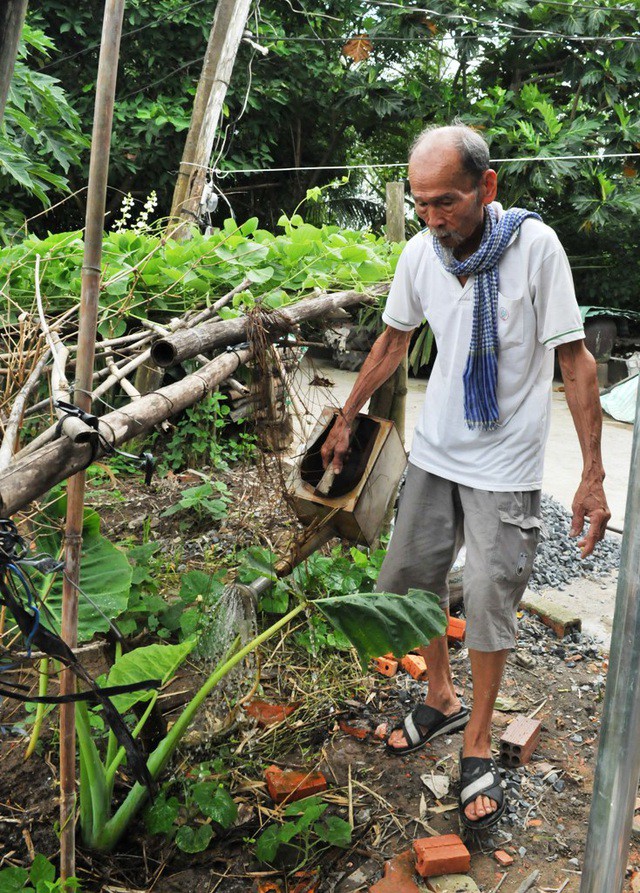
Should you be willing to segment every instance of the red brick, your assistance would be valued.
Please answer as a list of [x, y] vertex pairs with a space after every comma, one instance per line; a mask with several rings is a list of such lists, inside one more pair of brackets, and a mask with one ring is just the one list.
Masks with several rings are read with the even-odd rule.
[[464, 641], [466, 632], [466, 621], [462, 618], [450, 617], [447, 632], [448, 644], [460, 644]]
[[374, 663], [375, 669], [383, 675], [390, 677], [394, 677], [397, 672], [398, 668], [398, 663], [396, 660], [386, 657], [379, 657], [374, 659]]
[[253, 700], [244, 706], [245, 712], [250, 716], [256, 719], [259, 726], [266, 727], [280, 722], [296, 710], [298, 704], [288, 705], [270, 704], [261, 700]]
[[327, 789], [327, 780], [320, 772], [306, 772], [287, 770], [282, 770], [273, 764], [265, 772], [265, 777], [270, 795], [276, 804], [284, 801], [293, 802], [322, 792]]
[[341, 731], [359, 740], [364, 740], [367, 736], [370, 728], [361, 726], [362, 725], [353, 724], [341, 719], [338, 724]]
[[511, 766], [521, 766], [526, 764], [530, 759], [538, 743], [541, 729], [541, 722], [519, 714], [510, 724], [500, 738], [500, 757], [504, 764]]
[[416, 857], [416, 869], [422, 877], [429, 877], [444, 874], [468, 872], [470, 865], [470, 853], [458, 835], [450, 834], [446, 835], [419, 839], [414, 841], [413, 846]]
[[514, 861], [513, 857], [504, 850], [498, 850], [494, 852], [494, 857], [501, 866], [506, 867], [512, 865]]
[[415, 679], [422, 681], [427, 678], [427, 666], [424, 658], [418, 655], [409, 654], [400, 661], [401, 667]]
[[414, 855], [412, 850], [408, 850], [385, 863], [383, 878], [375, 884], [369, 888], [369, 893], [420, 893], [420, 889], [415, 880]]

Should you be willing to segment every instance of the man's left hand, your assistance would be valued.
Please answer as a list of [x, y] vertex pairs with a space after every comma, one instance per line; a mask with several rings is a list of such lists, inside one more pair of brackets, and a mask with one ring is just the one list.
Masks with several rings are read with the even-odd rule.
[[589, 527], [582, 539], [578, 540], [578, 545], [581, 550], [581, 558], [585, 558], [592, 553], [597, 542], [604, 538], [607, 524], [611, 516], [601, 480], [595, 480], [583, 479], [576, 493], [572, 506], [573, 516], [569, 535], [576, 538], [583, 532], [586, 518], [589, 518]]

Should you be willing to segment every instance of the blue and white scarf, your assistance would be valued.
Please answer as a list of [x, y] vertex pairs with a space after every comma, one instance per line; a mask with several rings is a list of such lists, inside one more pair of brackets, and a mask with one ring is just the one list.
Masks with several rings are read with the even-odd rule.
[[466, 424], [470, 429], [495, 430], [499, 425], [499, 410], [497, 400], [498, 355], [497, 309], [499, 284], [498, 263], [512, 236], [526, 218], [531, 217], [541, 219], [537, 213], [518, 208], [510, 208], [499, 217], [496, 208], [489, 204], [485, 209], [484, 231], [480, 245], [475, 253], [462, 261], [458, 261], [449, 250], [443, 249], [437, 237], [433, 236], [434, 249], [440, 261], [448, 272], [456, 276], [468, 276], [475, 273], [472, 331], [468, 358], [463, 375], [464, 391], [464, 411]]

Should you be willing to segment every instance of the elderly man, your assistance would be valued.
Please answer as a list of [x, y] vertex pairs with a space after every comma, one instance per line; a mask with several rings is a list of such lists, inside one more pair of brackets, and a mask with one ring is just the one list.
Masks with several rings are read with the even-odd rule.
[[374, 344], [323, 450], [323, 461], [339, 473], [348, 449], [350, 423], [375, 390], [395, 371], [409, 347], [412, 332], [425, 317], [434, 334], [439, 352], [427, 387], [424, 409], [416, 428], [394, 534], [377, 583], [378, 590], [405, 594], [410, 587], [434, 591], [448, 611], [447, 574], [463, 541], [467, 545], [463, 586], [473, 690], [472, 710], [460, 702], [453, 685], [445, 636], [421, 649], [428, 667], [428, 695], [388, 738], [387, 752], [404, 755], [442, 734], [462, 729], [460, 815], [465, 826], [478, 830], [497, 822], [505, 807], [504, 788], [491, 754], [491, 718], [506, 659], [516, 640], [516, 610], [530, 575], [541, 527], [540, 502], [544, 449], [549, 427], [554, 348], [558, 354], [567, 399], [583, 454], [582, 478], [573, 504], [571, 536], [579, 536], [588, 516], [590, 527], [578, 544], [585, 558], [602, 538], [610, 515], [603, 489], [604, 472], [600, 453], [601, 417], [595, 362], [584, 346], [584, 333], [567, 258], [555, 234], [535, 213], [515, 208], [505, 211], [496, 200], [497, 180], [485, 141], [469, 127], [458, 125], [426, 130], [413, 145], [409, 160], [409, 179], [417, 214], [428, 227], [409, 241], [400, 258], [383, 316], [387, 328]]

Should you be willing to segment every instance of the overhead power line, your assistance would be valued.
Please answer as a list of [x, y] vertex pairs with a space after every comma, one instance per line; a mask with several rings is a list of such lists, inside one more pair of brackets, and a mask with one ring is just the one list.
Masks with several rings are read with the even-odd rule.
[[[223, 178], [238, 174], [294, 172], [332, 170], [340, 171], [347, 170], [364, 170], [398, 168], [406, 168], [409, 164], [405, 162], [370, 164], [353, 164], [266, 168], [249, 168], [229, 170], [223, 170], [209, 166], [198, 165], [187, 163], [188, 165], [207, 169], [210, 174]], [[546, 156], [542, 155], [511, 158], [497, 158], [491, 159], [490, 164], [566, 161], [573, 160], [587, 160], [604, 161], [608, 159], [640, 157], [640, 152], [625, 152], [620, 153], [569, 155]]]

